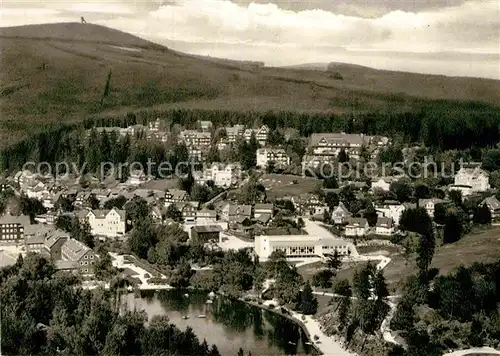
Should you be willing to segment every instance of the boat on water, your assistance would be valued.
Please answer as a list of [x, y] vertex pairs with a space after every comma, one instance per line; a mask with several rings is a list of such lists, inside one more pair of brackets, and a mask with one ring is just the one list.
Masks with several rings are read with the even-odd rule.
[[201, 314], [196, 317], [200, 318], [206, 318], [206, 315]]
[[182, 319], [186, 320], [184, 319], [189, 319], [189, 316], [182, 316]]

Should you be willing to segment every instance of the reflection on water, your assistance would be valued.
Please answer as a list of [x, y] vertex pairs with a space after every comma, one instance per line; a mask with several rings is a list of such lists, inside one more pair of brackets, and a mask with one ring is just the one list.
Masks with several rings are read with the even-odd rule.
[[[209, 344], [215, 343], [222, 355], [236, 356], [239, 349], [243, 348], [246, 354], [250, 351], [253, 356], [266, 355], [296, 355], [315, 354], [315, 350], [310, 346], [305, 344], [308, 340], [301, 328], [293, 322], [280, 315], [241, 302], [218, 296], [214, 299], [212, 304], [206, 304], [208, 297], [206, 293], [190, 291], [175, 291], [158, 292], [144, 291], [139, 295], [129, 294], [127, 299], [128, 307], [146, 311], [150, 319], [156, 315], [168, 315], [170, 321], [183, 330], [189, 325], [200, 340], [206, 339]], [[199, 319], [200, 315], [207, 316]]]

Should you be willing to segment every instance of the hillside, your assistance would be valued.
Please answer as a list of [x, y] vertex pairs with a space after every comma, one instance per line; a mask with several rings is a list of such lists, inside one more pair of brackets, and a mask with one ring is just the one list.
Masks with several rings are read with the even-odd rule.
[[[2, 48], [0, 55], [0, 105], [2, 113], [0, 123], [0, 146], [6, 145], [41, 129], [52, 123], [79, 121], [90, 114], [112, 115], [145, 108], [166, 108], [171, 106], [189, 108], [212, 108], [238, 110], [272, 110], [327, 111], [339, 114], [352, 112], [385, 111], [391, 112], [418, 108], [426, 99], [476, 100], [492, 103], [500, 102], [500, 81], [392, 72], [346, 66], [339, 69], [345, 80], [335, 80], [330, 74], [316, 70], [259, 67], [242, 62], [209, 59], [180, 53], [120, 31], [90, 24], [66, 23], [62, 24], [34, 25], [0, 29]], [[101, 108], [100, 101], [109, 71], [111, 75], [110, 93]]]

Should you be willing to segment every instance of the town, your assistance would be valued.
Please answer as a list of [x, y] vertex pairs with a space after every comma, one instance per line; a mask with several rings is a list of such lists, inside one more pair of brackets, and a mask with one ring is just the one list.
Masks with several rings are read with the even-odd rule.
[[[1, 186], [0, 203], [3, 213], [0, 219], [1, 258], [3, 266], [15, 265], [19, 255], [25, 257], [35, 253], [52, 261], [57, 270], [72, 272], [86, 289], [108, 288], [120, 278], [126, 281], [129, 290], [154, 290], [193, 287], [251, 301], [270, 309], [291, 304], [299, 293], [305, 298], [290, 315], [299, 322], [305, 322], [314, 346], [323, 353], [342, 352], [336, 341], [327, 336], [328, 320], [311, 319], [318, 309], [318, 298], [340, 298], [340, 309], [349, 308], [342, 300], [348, 280], [340, 280], [333, 284], [334, 276], [355, 270], [353, 284], [363, 273], [371, 279], [381, 278], [377, 271], [388, 270], [404, 256], [407, 266], [412, 254], [426, 248], [432, 260], [434, 245], [451, 246], [474, 229], [494, 229], [499, 223], [498, 178], [493, 182], [481, 162], [468, 161], [440, 167], [424, 153], [427, 148], [404, 146], [388, 137], [349, 133], [314, 133], [308, 138], [281, 130], [272, 130], [267, 126], [247, 127], [241, 124], [217, 127], [210, 121], [200, 121], [188, 128], [158, 118], [148, 123], [120, 127], [93, 126], [77, 134], [91, 168], [79, 176], [68, 172], [52, 175], [42, 171], [18, 170], [6, 176]], [[159, 171], [133, 169], [118, 177], [115, 171], [102, 172], [97, 162], [117, 162], [120, 154], [127, 160], [132, 147], [139, 147], [132, 158], [144, 163], [141, 149], [163, 149], [171, 154], [158, 156], [183, 166], [180, 177], [170, 170], [165, 178]], [[382, 338], [389, 345], [402, 345], [395, 338], [393, 316], [401, 313], [394, 301], [400, 291], [399, 280], [389, 280], [383, 298], [392, 297], [378, 317]], [[294, 265], [292, 274], [260, 272], [262, 263], [273, 265], [281, 263]], [[223, 270], [230, 267], [252, 270], [252, 283]], [[431, 260], [420, 262], [416, 263], [423, 276], [429, 273]], [[397, 162], [411, 168], [402, 175], [391, 169]], [[439, 236], [426, 247], [419, 237]], [[370, 162], [374, 168], [369, 176], [365, 168]], [[380, 169], [383, 163], [388, 164], [388, 171]], [[214, 273], [222, 280], [214, 283]]]

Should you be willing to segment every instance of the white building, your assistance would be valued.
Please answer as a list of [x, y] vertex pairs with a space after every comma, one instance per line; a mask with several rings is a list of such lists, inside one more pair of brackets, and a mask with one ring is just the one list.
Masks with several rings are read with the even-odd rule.
[[450, 190], [461, 190], [463, 195], [468, 195], [475, 192], [482, 192], [486, 191], [490, 189], [489, 178], [488, 174], [483, 170], [478, 167], [473, 168], [461, 168], [457, 173], [454, 178], [454, 184], [450, 186]]
[[399, 226], [399, 222], [402, 214], [406, 209], [405, 205], [400, 203], [396, 201], [386, 201], [381, 204], [374, 205], [377, 212], [378, 217], [382, 217], [391, 218], [396, 226]]
[[390, 218], [379, 217], [377, 220], [376, 226], [375, 228], [376, 234], [381, 235], [390, 235], [394, 234], [395, 230], [395, 227], [392, 219]]
[[392, 177], [380, 177], [380, 178], [372, 180], [371, 190], [373, 191], [375, 189], [380, 189], [386, 192], [390, 191], [390, 186], [392, 182], [396, 181], [396, 179]]
[[262, 235], [255, 237], [255, 245], [254, 249], [260, 260], [263, 261], [267, 260], [273, 251], [280, 250], [284, 251], [287, 257], [291, 259], [296, 258], [298, 259], [305, 258], [324, 257], [326, 255], [333, 254], [336, 249], [340, 255], [347, 255], [356, 254], [355, 246], [352, 243], [342, 239], [328, 238], [316, 238], [309, 235], [281, 235], [271, 236]]
[[213, 181], [215, 186], [226, 188], [238, 183], [241, 177], [241, 167], [238, 163], [234, 163], [225, 165], [220, 163], [214, 163], [204, 170], [202, 174], [197, 176], [197, 182], [201, 184], [205, 184], [209, 181]]
[[285, 149], [275, 148], [258, 148], [256, 154], [256, 166], [263, 168], [267, 167], [269, 162], [274, 162], [276, 167], [287, 167], [290, 163], [290, 159], [286, 153]]
[[246, 129], [243, 134], [244, 137], [247, 142], [249, 142], [253, 133], [255, 133], [255, 136], [257, 141], [260, 145], [265, 146], [269, 133], [269, 128], [265, 125], [264, 125], [257, 129]]
[[352, 216], [352, 215], [345, 206], [343, 202], [340, 202], [338, 206], [333, 210], [332, 215], [332, 220], [334, 223], [339, 225], [344, 223], [348, 221], [346, 220]]
[[124, 210], [114, 208], [110, 210], [95, 210], [89, 211], [86, 217], [89, 223], [91, 229], [91, 233], [94, 235], [110, 237], [119, 237], [125, 235], [126, 225], [126, 215]]
[[430, 199], [420, 199], [419, 202], [419, 207], [425, 208], [425, 209], [430, 217], [434, 219], [435, 206], [438, 204], [444, 203], [447, 201], [437, 198], [432, 198]]
[[492, 217], [496, 217], [500, 212], [500, 202], [495, 196], [491, 196], [489, 197], [484, 199], [480, 204], [481, 205], [486, 205], [490, 211]]
[[345, 232], [346, 236], [352, 237], [359, 236], [363, 236], [367, 234], [369, 230], [369, 226], [368, 221], [364, 218], [349, 218], [347, 222], [347, 224], [345, 228]]
[[215, 210], [212, 210], [204, 208], [202, 209], [197, 211], [196, 214], [196, 223], [199, 225], [211, 225], [217, 222], [217, 214]]

